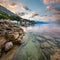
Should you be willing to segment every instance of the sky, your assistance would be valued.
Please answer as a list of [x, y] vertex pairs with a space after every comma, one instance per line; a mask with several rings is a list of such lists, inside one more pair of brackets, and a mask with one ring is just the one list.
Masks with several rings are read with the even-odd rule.
[[15, 13], [21, 17], [27, 19], [34, 20], [38, 20], [41, 21], [39, 20], [44, 21], [59, 21], [60, 19], [60, 0], [0, 0], [0, 5], [4, 6], [5, 7], [11, 11]]

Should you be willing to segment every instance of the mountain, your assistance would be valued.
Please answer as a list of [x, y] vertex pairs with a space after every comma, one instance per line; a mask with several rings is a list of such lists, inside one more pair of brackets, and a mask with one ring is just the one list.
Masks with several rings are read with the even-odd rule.
[[7, 19], [14, 20], [18, 20], [22, 19], [22, 18], [12, 12], [6, 8], [2, 6], [0, 6], [0, 19]]
[[[6, 8], [2, 6], [0, 6], [0, 19], [7, 19], [19, 21], [22, 23], [23, 22], [29, 22], [28, 26], [31, 22], [31, 25], [36, 23], [33, 21], [27, 20], [29, 19], [24, 19], [19, 16], [16, 14], [15, 14]], [[23, 24], [26, 25], [28, 24]]]
[[49, 24], [51, 22], [47, 22], [39, 21], [35, 21], [36, 24]]
[[6, 13], [10, 16], [12, 15], [16, 16], [16, 14], [14, 14], [14, 13], [10, 11], [6, 8], [2, 6], [0, 6], [0, 11], [4, 11]]

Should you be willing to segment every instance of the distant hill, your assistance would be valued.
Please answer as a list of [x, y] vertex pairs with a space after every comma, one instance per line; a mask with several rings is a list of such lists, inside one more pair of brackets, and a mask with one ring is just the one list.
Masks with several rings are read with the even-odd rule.
[[6, 8], [2, 6], [0, 6], [0, 19], [7, 19], [19, 21], [23, 22], [21, 21], [25, 22], [29, 22], [29, 24], [32, 23], [30, 24], [35, 24], [35, 22], [33, 21], [27, 20], [29, 19], [24, 19], [17, 15], [12, 12]]
[[2, 6], [0, 6], [0, 11], [2, 11], [6, 13], [10, 16], [12, 15], [16, 16], [16, 14], [14, 14], [14, 13], [10, 11], [6, 8]]
[[22, 19], [22, 18], [12, 12], [6, 8], [2, 6], [0, 6], [0, 19], [7, 19], [14, 20], [18, 20]]
[[51, 22], [47, 22], [39, 21], [35, 21], [36, 24], [49, 24]]

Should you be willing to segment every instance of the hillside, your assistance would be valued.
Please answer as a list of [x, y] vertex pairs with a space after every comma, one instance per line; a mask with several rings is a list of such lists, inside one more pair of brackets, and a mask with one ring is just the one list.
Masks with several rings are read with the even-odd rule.
[[6, 8], [2, 6], [0, 6], [0, 19], [7, 19], [14, 20], [18, 20], [23, 19], [12, 12], [10, 11]]
[[16, 16], [16, 14], [14, 14], [14, 13], [10, 11], [6, 8], [2, 6], [0, 6], [0, 11], [4, 11], [6, 13], [10, 16], [12, 15]]
[[[13, 20], [20, 21], [21, 25], [25, 26], [28, 25], [26, 26], [31, 25], [36, 23], [33, 21], [27, 20], [29, 19], [24, 19], [10, 11], [6, 8], [2, 6], [0, 6], [0, 19], [6, 19]], [[24, 25], [23, 23], [24, 21]]]

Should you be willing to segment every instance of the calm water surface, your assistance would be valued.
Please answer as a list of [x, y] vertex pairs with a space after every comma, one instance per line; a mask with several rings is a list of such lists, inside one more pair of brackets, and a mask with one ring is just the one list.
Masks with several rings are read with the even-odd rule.
[[23, 28], [26, 34], [24, 38], [24, 41], [21, 46], [17, 49], [16, 53], [13, 58], [13, 60], [50, 60], [50, 55], [52, 55], [54, 51], [54, 49], [59, 48], [60, 48], [60, 25], [56, 24], [35, 24], [37, 25]]

